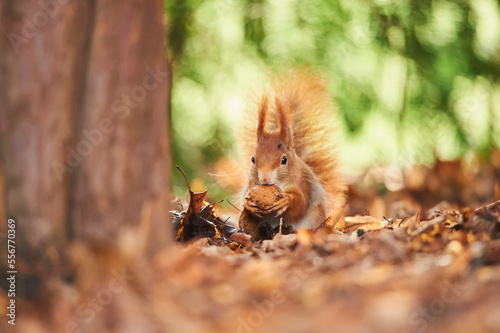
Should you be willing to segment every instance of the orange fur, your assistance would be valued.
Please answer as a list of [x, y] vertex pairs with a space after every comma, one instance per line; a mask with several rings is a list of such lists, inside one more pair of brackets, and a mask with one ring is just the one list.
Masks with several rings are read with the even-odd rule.
[[261, 101], [259, 106], [258, 119], [257, 136], [259, 137], [263, 134], [265, 127], [266, 124], [269, 107], [269, 98], [267, 94], [268, 93], [263, 93]]
[[[281, 158], [281, 154], [289, 153], [291, 160], [290, 165], [285, 174], [278, 174], [281, 183], [286, 183], [284, 191], [289, 193], [290, 204], [286, 214], [293, 221], [295, 217], [303, 216], [305, 210], [310, 209], [309, 199], [306, 195], [311, 189], [312, 179], [318, 179], [325, 193], [326, 212], [320, 212], [325, 207], [318, 208], [318, 216], [329, 214], [339, 209], [345, 203], [345, 191], [346, 187], [338, 170], [334, 137], [335, 129], [332, 120], [334, 116], [334, 111], [325, 81], [318, 75], [312, 74], [310, 70], [306, 69], [301, 71], [291, 71], [276, 77], [272, 80], [272, 91], [271, 103], [269, 93], [264, 93], [258, 105], [258, 113], [254, 107], [249, 114], [243, 130], [241, 139], [246, 165], [250, 167], [248, 186], [258, 183], [256, 168], [275, 168], [282, 172], [277, 166], [269, 164], [263, 165], [264, 161], [259, 165], [252, 166], [250, 160], [258, 148], [261, 156], [267, 156], [274, 159]], [[274, 143], [278, 138], [259, 140], [259, 145], [267, 145], [257, 147], [257, 142], [263, 135], [267, 138], [275, 135], [279, 136], [293, 152], [289, 152], [275, 149]], [[257, 132], [255, 126], [255, 115], [258, 115]], [[294, 161], [297, 156], [299, 161]]]

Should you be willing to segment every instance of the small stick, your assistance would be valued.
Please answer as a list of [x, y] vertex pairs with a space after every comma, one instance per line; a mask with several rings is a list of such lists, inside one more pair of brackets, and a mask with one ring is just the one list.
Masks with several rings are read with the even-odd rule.
[[436, 217], [429, 221], [428, 221], [427, 225], [423, 226], [416, 230], [411, 233], [410, 236], [412, 238], [422, 233], [427, 230], [431, 227], [435, 225], [444, 221], [445, 221], [445, 216], [443, 215]]
[[497, 208], [494, 206], [500, 205], [500, 200], [496, 201], [492, 203], [485, 205], [482, 206], [474, 210], [476, 211], [476, 212], [481, 210], [485, 210], [487, 211], [492, 208]]
[[191, 192], [190, 186], [186, 176], [182, 169], [177, 165], [176, 167], [182, 174], [187, 184], [188, 190]]
[[224, 201], [224, 199], [222, 199], [218, 201], [213, 203], [210, 203], [209, 206], [214, 206]]
[[241, 210], [234, 205], [228, 200], [227, 201], [230, 205], [241, 213], [243, 211]]

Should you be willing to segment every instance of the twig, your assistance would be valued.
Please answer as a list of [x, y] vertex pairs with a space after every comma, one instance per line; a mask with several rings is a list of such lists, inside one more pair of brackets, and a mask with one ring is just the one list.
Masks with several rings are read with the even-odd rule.
[[177, 165], [176, 167], [182, 174], [185, 180], [189, 191], [191, 192], [190, 186], [186, 176], [183, 170]]
[[242, 210], [241, 210], [234, 205], [228, 200], [227, 201], [230, 205], [241, 213], [242, 213]]
[[215, 206], [215, 205], [220, 203], [224, 201], [224, 199], [220, 200], [216, 202], [209, 204], [209, 206]]
[[478, 212], [482, 210], [486, 210], [488, 213], [491, 208], [498, 208], [495, 206], [500, 206], [500, 200], [494, 202], [480, 207], [474, 210], [476, 212]]
[[411, 233], [410, 237], [412, 237], [412, 238], [420, 234], [429, 228], [435, 225], [444, 221], [445, 219], [445, 215], [441, 215], [441, 216], [436, 217], [428, 222], [425, 226], [423, 226], [416, 230]]

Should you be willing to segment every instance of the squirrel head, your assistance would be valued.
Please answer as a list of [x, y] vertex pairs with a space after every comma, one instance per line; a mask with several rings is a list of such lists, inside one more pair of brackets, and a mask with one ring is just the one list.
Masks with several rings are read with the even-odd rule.
[[258, 180], [261, 185], [278, 185], [287, 180], [293, 169], [296, 168], [296, 156], [293, 147], [293, 140], [291, 111], [287, 105], [277, 98], [275, 100], [275, 109], [279, 127], [277, 131], [266, 131], [266, 124], [269, 111], [269, 98], [267, 94], [264, 94], [259, 106], [257, 133], [257, 145], [254, 156], [252, 156], [251, 172]]

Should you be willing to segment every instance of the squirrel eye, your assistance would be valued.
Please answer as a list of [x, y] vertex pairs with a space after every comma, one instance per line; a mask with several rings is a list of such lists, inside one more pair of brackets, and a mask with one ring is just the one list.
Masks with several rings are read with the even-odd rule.
[[282, 165], [286, 165], [287, 161], [287, 157], [285, 156], [283, 156], [281, 162]]
[[254, 165], [255, 163], [255, 158], [256, 157], [252, 156], [251, 160]]

